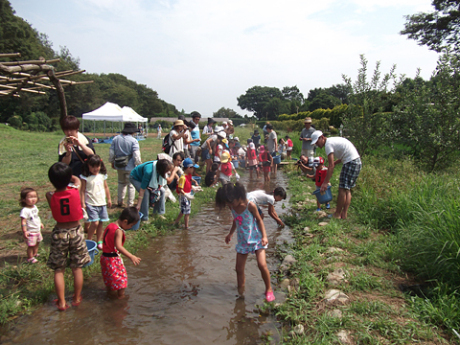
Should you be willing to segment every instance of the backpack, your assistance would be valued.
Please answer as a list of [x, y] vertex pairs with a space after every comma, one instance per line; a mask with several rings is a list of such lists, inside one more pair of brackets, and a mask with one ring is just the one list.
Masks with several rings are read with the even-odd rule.
[[162, 150], [165, 152], [163, 153], [169, 154], [171, 147], [170, 138], [170, 134], [168, 133], [164, 138], [162, 144]]

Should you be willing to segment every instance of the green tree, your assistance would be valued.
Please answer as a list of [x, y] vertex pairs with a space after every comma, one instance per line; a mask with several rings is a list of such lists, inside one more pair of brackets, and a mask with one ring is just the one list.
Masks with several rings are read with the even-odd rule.
[[457, 93], [460, 88], [460, 61], [457, 55], [443, 54], [438, 61], [436, 70], [429, 84], [417, 77], [414, 84], [400, 91], [402, 95], [400, 104], [396, 106], [393, 116], [393, 137], [410, 149], [410, 152], [420, 164], [424, 168], [428, 171], [440, 170], [452, 165], [458, 155], [458, 149], [460, 145], [460, 119], [458, 115], [460, 111], [460, 100]]
[[223, 107], [221, 107], [218, 111], [213, 113], [213, 117], [216, 118], [242, 118], [242, 116], [232, 109]]
[[[237, 97], [238, 105], [241, 109], [246, 110], [253, 112], [255, 116], [259, 119], [263, 118], [268, 117], [268, 112], [265, 111], [268, 103], [271, 99], [275, 98], [282, 99], [283, 95], [279, 89], [275, 87], [269, 87], [255, 86], [247, 90], [245, 94]], [[271, 109], [274, 107], [268, 107]], [[278, 114], [274, 115], [277, 116]]]
[[446, 48], [452, 48], [455, 53], [460, 53], [460, 9], [458, 0], [433, 0], [434, 12], [428, 13], [420, 13], [406, 16], [405, 29], [401, 31], [401, 34], [406, 35], [411, 39], [417, 41], [419, 45], [426, 45], [431, 50], [440, 52]]
[[388, 127], [390, 123], [388, 119], [389, 114], [383, 113], [385, 103], [382, 97], [392, 95], [393, 89], [389, 90], [390, 85], [390, 81], [394, 81], [394, 88], [397, 85], [394, 65], [389, 72], [382, 77], [380, 70], [380, 62], [377, 62], [372, 78], [368, 81], [368, 73], [367, 66], [368, 62], [365, 57], [361, 54], [361, 67], [358, 71], [357, 80], [353, 83], [350, 78], [344, 75], [343, 78], [351, 91], [349, 98], [349, 106], [343, 121], [344, 129], [362, 156], [370, 152], [369, 151], [383, 144], [387, 143], [390, 138], [390, 131]]

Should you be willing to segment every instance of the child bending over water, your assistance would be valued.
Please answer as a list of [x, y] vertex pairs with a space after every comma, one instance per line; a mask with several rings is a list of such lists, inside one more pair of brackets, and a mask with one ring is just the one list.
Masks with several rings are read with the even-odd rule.
[[125, 236], [125, 230], [131, 229], [139, 220], [139, 213], [136, 207], [128, 207], [123, 210], [117, 221], [108, 225], [104, 232], [103, 241], [103, 252], [100, 259], [101, 269], [104, 282], [107, 288], [107, 292], [110, 297], [115, 297], [119, 299], [124, 298], [124, 293], [128, 283], [128, 279], [125, 267], [122, 259], [120, 253], [127, 257], [136, 265], [140, 264], [141, 259], [133, 255], [124, 248]]
[[268, 241], [265, 229], [264, 224], [255, 204], [247, 200], [245, 187], [238, 182], [235, 184], [229, 183], [218, 189], [216, 196], [216, 205], [220, 208], [229, 207], [234, 218], [232, 226], [228, 235], [226, 236], [225, 241], [228, 244], [231, 240], [235, 231], [237, 230], [237, 241], [236, 250], [237, 254], [236, 261], [236, 265], [238, 289], [239, 294], [243, 295], [245, 287], [245, 276], [244, 272], [248, 253], [255, 253], [256, 255], [258, 266], [261, 272], [262, 278], [265, 284], [265, 296], [267, 301], [271, 302], [275, 300], [270, 280], [270, 274], [266, 262], [265, 250], [268, 245]]

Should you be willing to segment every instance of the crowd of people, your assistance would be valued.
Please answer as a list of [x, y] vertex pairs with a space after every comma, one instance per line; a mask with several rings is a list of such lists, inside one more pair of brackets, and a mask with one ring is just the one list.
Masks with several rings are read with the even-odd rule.
[[[235, 135], [232, 121], [225, 122], [219, 127], [211, 117], [201, 133], [198, 124], [202, 115], [193, 111], [191, 122], [182, 117], [175, 121], [163, 145], [164, 152], [158, 154], [158, 159], [142, 163], [139, 143], [132, 135], [140, 130], [133, 123], [126, 123], [120, 135], [114, 138], [110, 147], [108, 161], [112, 168], [117, 170], [118, 189], [116, 206], [124, 208], [118, 220], [104, 227], [104, 222], [109, 222], [108, 209], [113, 205], [107, 181], [107, 168], [102, 158], [96, 154], [91, 141], [79, 131], [80, 124], [77, 118], [69, 115], [61, 120], [61, 127], [65, 135], [58, 145], [59, 161], [49, 168], [48, 176], [55, 190], [45, 194], [57, 226], [53, 229], [50, 253], [47, 264], [55, 272], [56, 304], [60, 311], [68, 308], [64, 296], [65, 287], [64, 272], [69, 256], [74, 280], [74, 291], [72, 305], [77, 306], [81, 303], [81, 291], [83, 284], [82, 268], [91, 261], [86, 246], [84, 233], [91, 241], [95, 233], [98, 248], [102, 250], [101, 263], [102, 273], [109, 295], [123, 299], [127, 283], [127, 274], [119, 253], [127, 256], [136, 266], [141, 260], [127, 251], [123, 246], [125, 239], [124, 231], [129, 229], [139, 221], [149, 222], [150, 207], [154, 217], [164, 219], [166, 197], [175, 202], [174, 190], [179, 198], [180, 211], [173, 224], [177, 224], [183, 219], [188, 230], [193, 193], [201, 188], [197, 180], [200, 160], [204, 167], [204, 186], [215, 187], [221, 184], [216, 193], [216, 205], [221, 208], [228, 207], [231, 211], [234, 219], [229, 233], [225, 239], [226, 244], [230, 242], [235, 231], [237, 231], [236, 262], [238, 289], [243, 294], [245, 283], [244, 268], [248, 253], [255, 253], [266, 289], [265, 295], [268, 302], [275, 299], [270, 283], [270, 275], [266, 266], [265, 253], [268, 243], [261, 206], [268, 205], [268, 213], [281, 227], [285, 225], [277, 215], [274, 206], [275, 202], [286, 199], [286, 191], [279, 186], [270, 194], [260, 191], [247, 192], [236, 169], [240, 165], [249, 170], [249, 179], [259, 178], [262, 171], [265, 183], [270, 181], [270, 174], [276, 177], [277, 165], [274, 159], [282, 153], [291, 158], [293, 143], [289, 136], [279, 139], [270, 122], [265, 126], [263, 140], [256, 129], [244, 146]], [[324, 192], [328, 185], [335, 167], [339, 162], [343, 163], [336, 209], [332, 217], [346, 219], [351, 199], [350, 189], [355, 186], [362, 164], [356, 148], [345, 138], [326, 138], [322, 132], [311, 129], [311, 119], [307, 117], [300, 138], [302, 142], [302, 154], [297, 164], [306, 176], [315, 179], [316, 188]], [[37, 263], [38, 247], [42, 239], [40, 230], [43, 226], [38, 215], [37, 203], [38, 195], [31, 187], [21, 190], [21, 224], [27, 245], [27, 262]], [[326, 148], [328, 166], [322, 157], [313, 158], [315, 146]], [[84, 232], [80, 226], [80, 219], [85, 219]], [[135, 204], [135, 189], [139, 194]], [[123, 203], [127, 193], [127, 204]], [[238, 181], [233, 184], [232, 177]], [[158, 130], [161, 138], [161, 126]]]

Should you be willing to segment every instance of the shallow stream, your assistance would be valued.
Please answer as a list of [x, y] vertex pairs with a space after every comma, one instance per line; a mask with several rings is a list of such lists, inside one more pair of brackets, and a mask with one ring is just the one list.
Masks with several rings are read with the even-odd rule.
[[[2, 344], [76, 344], [80, 345], [107, 344], [254, 344], [261, 342], [264, 334], [270, 333], [275, 342], [280, 336], [280, 326], [272, 315], [261, 315], [257, 306], [264, 303], [264, 286], [254, 255], [249, 255], [246, 267], [246, 287], [245, 298], [238, 298], [236, 285], [235, 260], [236, 235], [230, 244], [226, 245], [224, 239], [231, 226], [231, 214], [228, 209], [217, 212], [212, 204], [205, 205], [190, 221], [190, 230], [177, 230], [166, 236], [154, 239], [147, 247], [136, 254], [142, 258], [140, 266], [134, 266], [130, 261], [125, 259], [129, 280], [126, 299], [113, 301], [107, 298], [102, 278], [97, 276], [86, 282], [82, 293], [84, 300], [78, 308], [71, 308], [64, 312], [58, 312], [51, 302], [42, 306], [31, 315], [22, 317], [11, 325], [9, 330], [3, 330]], [[275, 243], [291, 242], [289, 227], [278, 229], [275, 221], [268, 216], [267, 209], [263, 208], [265, 225], [269, 241], [267, 259], [270, 271], [274, 273], [279, 263], [274, 256]], [[270, 192], [277, 186], [287, 187], [286, 176], [280, 170], [276, 179], [265, 185], [260, 181], [248, 181], [248, 174], [241, 179], [248, 191], [260, 189]], [[280, 216], [284, 213], [282, 205], [286, 200], [275, 204], [276, 211]], [[275, 290], [278, 301], [283, 297]], [[272, 277], [272, 284], [277, 282]], [[96, 257], [97, 265], [100, 257]]]

